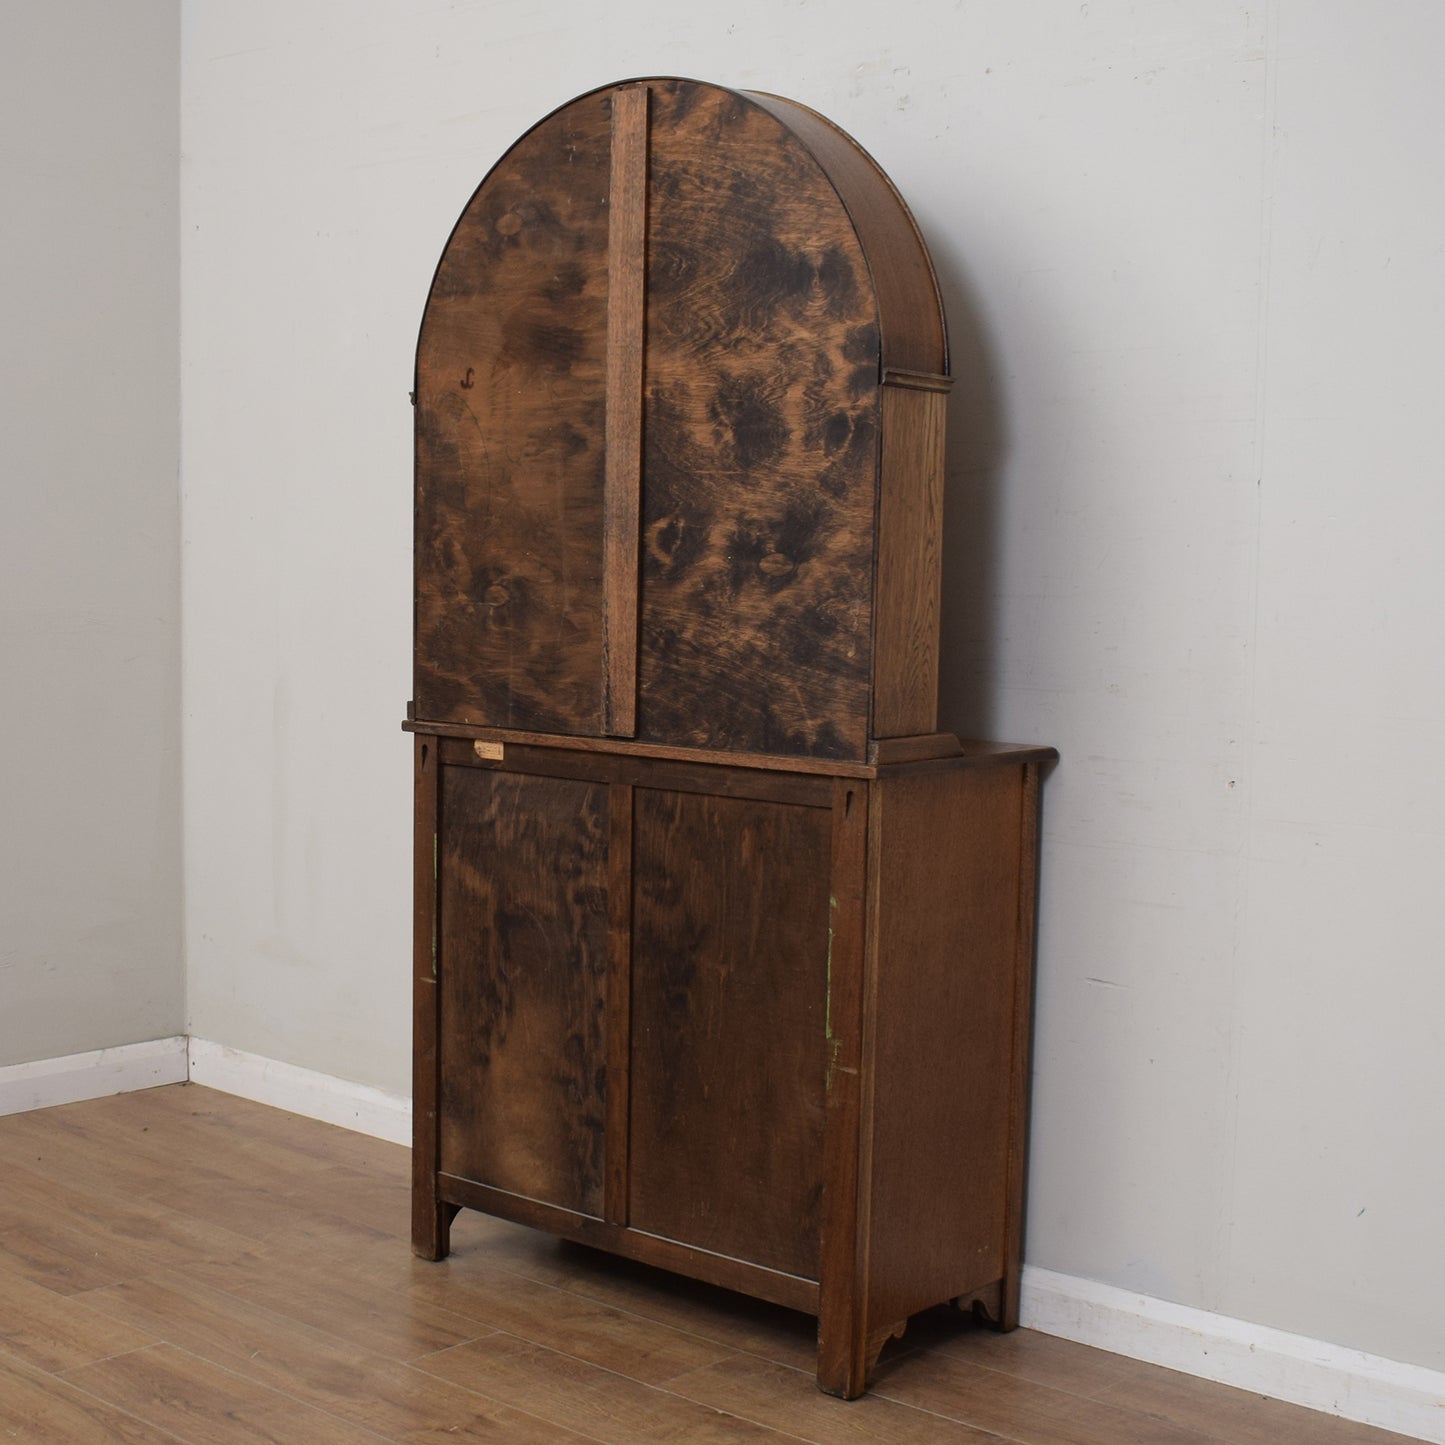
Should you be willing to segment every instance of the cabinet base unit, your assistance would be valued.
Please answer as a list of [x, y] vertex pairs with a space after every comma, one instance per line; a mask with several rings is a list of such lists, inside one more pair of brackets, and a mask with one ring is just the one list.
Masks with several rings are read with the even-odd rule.
[[416, 879], [414, 1252], [441, 1259], [457, 1209], [472, 1208], [818, 1316], [818, 1385], [848, 1399], [862, 1393], [879, 1350], [916, 1312], [947, 1300], [975, 1306], [1005, 1330], [1017, 1322], [1040, 770], [1048, 750], [975, 745], [950, 757], [854, 767], [845, 775], [793, 770], [768, 759], [706, 762], [425, 733], [416, 723]]

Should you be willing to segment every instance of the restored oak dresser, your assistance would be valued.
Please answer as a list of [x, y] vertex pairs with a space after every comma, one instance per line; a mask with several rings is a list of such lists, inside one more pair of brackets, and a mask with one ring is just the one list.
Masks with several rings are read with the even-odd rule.
[[415, 926], [414, 1249], [440, 1259], [458, 1207], [472, 1207], [818, 1315], [820, 1386], [849, 1398], [862, 1392], [881, 1345], [918, 1310], [954, 1298], [1010, 1329], [1017, 1318], [1040, 768], [1051, 750], [962, 743], [935, 730], [947, 338], [933, 267], [911, 216], [879, 167], [841, 130], [795, 102], [680, 79], [608, 85], [555, 110], [513, 145], [473, 195], [441, 255], [421, 325], [415, 387]]

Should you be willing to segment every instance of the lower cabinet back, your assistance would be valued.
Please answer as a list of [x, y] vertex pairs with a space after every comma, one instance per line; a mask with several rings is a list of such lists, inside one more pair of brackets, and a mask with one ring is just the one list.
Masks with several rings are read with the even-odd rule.
[[431, 1259], [446, 1255], [456, 1206], [477, 1208], [819, 1315], [819, 1385], [836, 1394], [860, 1394], [881, 1344], [917, 1310], [955, 1297], [1010, 1329], [1017, 1320], [1032, 963], [1040, 749], [999, 749], [879, 768], [875, 778], [835, 778], [533, 746], [502, 747], [418, 735], [414, 1248]]
[[630, 1177], [629, 1223], [643, 1230], [804, 1277], [817, 1279], [822, 1166], [830, 817], [824, 808], [639, 788], [634, 800]]

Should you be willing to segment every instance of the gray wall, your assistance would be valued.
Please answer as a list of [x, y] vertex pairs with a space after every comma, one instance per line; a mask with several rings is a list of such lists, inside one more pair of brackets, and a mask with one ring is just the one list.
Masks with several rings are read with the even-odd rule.
[[[836, 118], [873, 150], [913, 204], [945, 277], [961, 380], [953, 405], [944, 714], [953, 726], [1062, 748], [1046, 797], [1029, 1257], [1034, 1263], [1435, 1368], [1445, 1367], [1438, 1201], [1445, 1196], [1442, 928], [1442, 578], [1439, 407], [1445, 184], [1438, 161], [1445, 12], [1433, 3], [911, 3], [467, 4], [424, 10], [386, 0], [212, 0], [183, 7], [186, 939], [193, 1032], [224, 1044], [395, 1090], [408, 1083], [409, 748], [396, 727], [408, 692], [410, 356], [429, 275], [452, 220], [491, 160], [545, 109], [612, 77], [671, 71], [792, 94]], [[5, 271], [22, 326], [7, 330], [6, 716], [7, 897], [26, 905], [4, 934], [6, 1046], [12, 1058], [164, 1032], [175, 1025], [174, 643], [171, 346], [175, 289], [168, 12], [17, 6], [4, 57], [7, 153], [31, 206]]]
[[0, 318], [0, 676], [4, 682], [0, 788], [0, 1065], [173, 1035], [183, 1029], [179, 725], [178, 306], [179, 4], [60, 0], [56, 3], [5, 3], [0, 61]]

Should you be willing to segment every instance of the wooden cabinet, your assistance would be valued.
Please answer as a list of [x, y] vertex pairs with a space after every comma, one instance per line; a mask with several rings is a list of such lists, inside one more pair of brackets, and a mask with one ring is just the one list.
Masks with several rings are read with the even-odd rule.
[[909, 214], [875, 163], [827, 121], [788, 101], [662, 78], [603, 88], [560, 108], [515, 144], [473, 195], [441, 257], [423, 320], [417, 358], [415, 687], [416, 849], [415, 1249], [441, 1258], [457, 1207], [479, 1208], [819, 1315], [819, 1384], [848, 1397], [861, 1392], [880, 1344], [917, 1310], [948, 1299], [977, 1302], [1004, 1328], [1016, 1323], [1039, 770], [1050, 750], [961, 743], [935, 729], [946, 337], [931, 264]]

